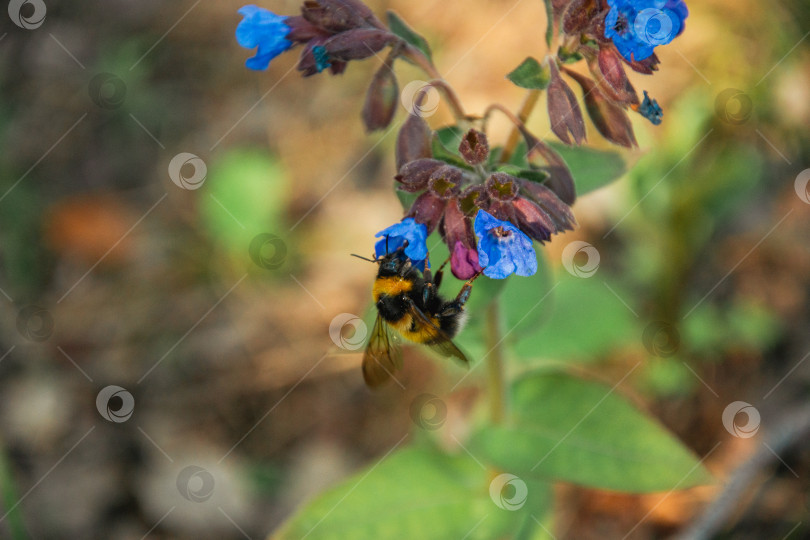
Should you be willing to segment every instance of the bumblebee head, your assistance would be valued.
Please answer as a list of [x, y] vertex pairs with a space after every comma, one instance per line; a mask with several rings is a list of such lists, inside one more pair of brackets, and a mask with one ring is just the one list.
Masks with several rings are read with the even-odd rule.
[[[404, 267], [410, 266], [411, 262], [405, 254], [405, 249], [408, 244], [407, 240], [405, 243], [392, 252], [386, 254], [381, 257], [374, 256], [373, 260], [356, 254], [351, 255], [363, 260], [379, 264], [379, 274], [384, 276], [387, 275], [397, 275], [401, 273]], [[386, 238], [386, 248], [387, 246], [387, 236]]]

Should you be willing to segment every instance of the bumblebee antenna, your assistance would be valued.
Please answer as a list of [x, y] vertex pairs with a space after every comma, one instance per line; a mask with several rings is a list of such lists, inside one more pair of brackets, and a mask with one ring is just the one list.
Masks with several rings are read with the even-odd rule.
[[352, 254], [350, 255], [366, 261], [374, 263], [378, 261], [375, 259], [370, 259], [356, 254]]

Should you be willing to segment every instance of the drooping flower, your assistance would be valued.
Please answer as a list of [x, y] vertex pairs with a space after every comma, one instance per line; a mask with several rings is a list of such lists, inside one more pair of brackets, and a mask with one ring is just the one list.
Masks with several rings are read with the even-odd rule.
[[247, 48], [258, 47], [257, 56], [248, 60], [248, 67], [257, 70], [267, 69], [270, 61], [281, 53], [297, 45], [304, 46], [297, 68], [307, 77], [328, 69], [333, 74], [343, 73], [349, 61], [369, 58], [399, 39], [388, 30], [360, 0], [308, 0], [301, 6], [301, 16], [281, 16], [264, 9], [249, 4], [238, 11], [246, 18], [238, 25], [236, 34], [239, 44]]
[[605, 37], [611, 40], [625, 59], [631, 62], [644, 60], [653, 55], [655, 46], [668, 44], [683, 31], [684, 21], [688, 15], [688, 10], [683, 0], [606, 0], [611, 9], [606, 16], [604, 32]]
[[403, 253], [417, 266], [427, 258], [428, 251], [426, 243], [427, 237], [427, 228], [424, 224], [418, 223], [412, 218], [408, 217], [397, 223], [388, 227], [377, 233], [374, 237], [381, 238], [375, 245], [375, 253], [378, 258], [394, 252], [407, 243]]
[[535, 252], [530, 238], [514, 225], [508, 221], [499, 220], [484, 210], [480, 210], [476, 216], [474, 226], [476, 235], [478, 239], [478, 262], [484, 269], [483, 274], [494, 279], [503, 279], [514, 273], [521, 276], [530, 276], [535, 274], [537, 270], [537, 262]]
[[247, 67], [254, 70], [263, 70], [267, 68], [271, 60], [280, 54], [290, 49], [294, 43], [286, 38], [291, 29], [286, 23], [287, 17], [278, 15], [265, 9], [252, 5], [246, 5], [237, 11], [245, 17], [236, 28], [236, 40], [242, 47], [250, 49], [258, 48], [255, 56], [249, 58], [246, 62]]

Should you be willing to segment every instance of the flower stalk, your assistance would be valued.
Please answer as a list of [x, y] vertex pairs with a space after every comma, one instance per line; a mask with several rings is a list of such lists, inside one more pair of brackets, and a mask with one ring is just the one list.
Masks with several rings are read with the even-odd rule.
[[487, 374], [490, 414], [490, 420], [493, 425], [498, 425], [504, 422], [506, 414], [506, 392], [504, 372], [504, 355], [502, 346], [503, 338], [501, 334], [502, 327], [501, 322], [500, 302], [497, 297], [487, 306], [486, 319], [486, 340], [488, 351], [486, 356], [487, 368]]

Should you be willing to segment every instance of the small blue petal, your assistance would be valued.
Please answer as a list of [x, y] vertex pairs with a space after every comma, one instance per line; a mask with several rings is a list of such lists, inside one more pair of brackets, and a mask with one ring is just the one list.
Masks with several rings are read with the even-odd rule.
[[683, 0], [607, 0], [610, 8], [605, 20], [605, 37], [612, 40], [623, 57], [629, 61], [633, 60], [640, 61], [652, 55], [656, 46], [667, 44], [683, 31], [685, 19], [688, 15], [688, 10]]
[[662, 122], [663, 110], [655, 99], [650, 100], [647, 91], [643, 91], [644, 98], [637, 111], [645, 118], [649, 120], [653, 125], [658, 125]]
[[418, 223], [412, 218], [406, 218], [399, 222], [377, 233], [375, 237], [382, 238], [375, 245], [375, 253], [378, 258], [394, 252], [408, 241], [408, 244], [404, 251], [405, 255], [416, 265], [422, 264], [427, 257], [428, 252], [426, 244], [427, 236], [427, 227], [423, 224]]
[[316, 69], [318, 73], [319, 73], [331, 66], [328, 53], [325, 47], [319, 45], [312, 48], [313, 55], [316, 63]]
[[537, 260], [531, 239], [510, 222], [500, 220], [483, 210], [479, 210], [475, 219], [474, 230], [478, 240], [478, 248], [479, 264], [484, 269], [483, 273], [492, 279], [503, 279], [512, 274], [527, 276], [534, 275], [537, 271]]
[[291, 29], [285, 22], [287, 17], [281, 16], [253, 5], [248, 5], [243, 7], [237, 12], [245, 17], [236, 28], [236, 39], [241, 46], [249, 49], [259, 47], [255, 56], [247, 60], [246, 64], [248, 68], [256, 70], [266, 70], [270, 61], [293, 46], [293, 42], [285, 39]]

